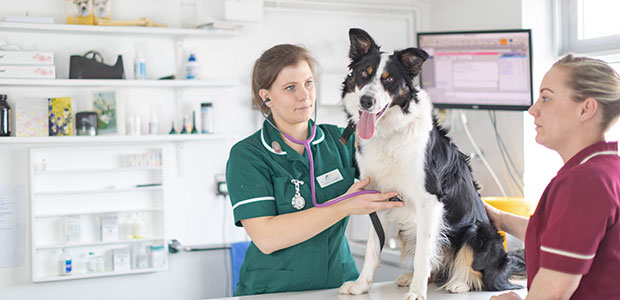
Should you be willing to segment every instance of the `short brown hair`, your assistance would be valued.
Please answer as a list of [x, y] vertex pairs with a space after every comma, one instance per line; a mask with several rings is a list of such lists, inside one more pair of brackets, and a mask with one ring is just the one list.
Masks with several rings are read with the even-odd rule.
[[[306, 61], [314, 74], [318, 66], [315, 59], [311, 55], [308, 50], [300, 46], [289, 44], [279, 44], [269, 49], [262, 54], [260, 58], [256, 60], [253, 68], [252, 79], [252, 95], [253, 103], [256, 108], [260, 108], [263, 101], [260, 96], [259, 91], [262, 89], [270, 89], [281, 70], [289, 66], [293, 66], [302, 61]], [[263, 113], [269, 113], [270, 109], [263, 105]]]
[[581, 102], [591, 97], [595, 99], [601, 107], [603, 116], [601, 124], [602, 131], [607, 131], [615, 122], [620, 114], [620, 77], [616, 71], [605, 62], [601, 60], [585, 57], [578, 57], [571, 54], [568, 54], [556, 62], [552, 67], [561, 67], [568, 68], [570, 71], [566, 85], [572, 90], [572, 100], [576, 102]]

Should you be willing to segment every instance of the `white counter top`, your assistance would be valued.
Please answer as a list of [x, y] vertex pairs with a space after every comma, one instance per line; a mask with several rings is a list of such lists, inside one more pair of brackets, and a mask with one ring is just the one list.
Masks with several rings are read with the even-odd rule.
[[[219, 299], [239, 300], [254, 299], [264, 299], [277, 300], [281, 299], [294, 300], [314, 300], [318, 299], [325, 300], [371, 300], [402, 299], [404, 294], [408, 291], [408, 287], [398, 287], [394, 282], [383, 282], [379, 283], [374, 283], [367, 294], [354, 296], [348, 295], [338, 295], [338, 289], [315, 290], [299, 292], [281, 293], [268, 294], [238, 297], [220, 298]], [[428, 288], [427, 300], [488, 300], [491, 296], [503, 293], [504, 292], [474, 292], [458, 294], [453, 294], [444, 290], [440, 290], [436, 285], [430, 284]], [[525, 288], [516, 291], [523, 299], [527, 293]], [[518, 283], [525, 286], [526, 282], [520, 281]]]

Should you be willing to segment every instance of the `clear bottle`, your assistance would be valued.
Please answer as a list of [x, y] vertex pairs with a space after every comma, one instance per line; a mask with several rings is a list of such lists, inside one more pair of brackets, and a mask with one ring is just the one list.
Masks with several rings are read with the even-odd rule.
[[142, 239], [146, 238], [146, 225], [144, 221], [141, 216], [141, 213], [134, 213], [132, 217], [131, 226], [132, 238], [135, 239]]
[[96, 272], [97, 272], [101, 273], [106, 271], [105, 260], [103, 253], [95, 258]]
[[192, 52], [189, 56], [186, 66], [186, 79], [192, 80], [193, 79], [197, 79], [198, 77], [199, 66], [195, 56]]
[[136, 53], [134, 61], [134, 79], [139, 80], [145, 80], [146, 78], [146, 59], [145, 59], [140, 51], [136, 51]]
[[149, 124], [149, 134], [152, 135], [157, 135], [159, 130], [158, 127], [157, 109], [153, 106], [151, 108], [151, 114]]
[[89, 273], [93, 273], [97, 272], [96, 257], [94, 252], [89, 252], [86, 257], [86, 272]]
[[146, 246], [142, 244], [138, 244], [136, 249], [135, 247], [135, 255], [134, 259], [135, 263], [134, 268], [139, 269], [145, 269], [149, 267], [148, 256], [146, 249]]
[[3, 94], [0, 94], [0, 136], [9, 136], [11, 135], [10, 124], [11, 119], [10, 115], [10, 107], [8, 104], [7, 99], [7, 95]]
[[72, 259], [70, 255], [67, 251], [66, 249], [63, 249], [59, 257], [59, 262], [60, 270], [59, 275], [64, 276], [70, 275], [72, 274], [73, 266]]

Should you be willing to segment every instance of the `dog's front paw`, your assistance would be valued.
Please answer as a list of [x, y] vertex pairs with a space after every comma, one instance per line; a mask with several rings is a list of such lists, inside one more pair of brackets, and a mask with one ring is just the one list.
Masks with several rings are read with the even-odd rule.
[[426, 300], [426, 296], [424, 295], [418, 295], [417, 293], [413, 292], [409, 292], [404, 296], [404, 300]]
[[470, 290], [469, 286], [466, 284], [462, 282], [449, 282], [449, 283], [445, 285], [445, 289], [450, 292], [453, 293], [460, 293], [469, 292]]
[[409, 287], [412, 281], [413, 277], [413, 273], [409, 272], [411, 273], [404, 273], [399, 276], [398, 277], [395, 281], [396, 284], [401, 287]]
[[339, 290], [339, 294], [358, 295], [365, 293], [369, 290], [370, 284], [373, 282], [365, 282], [361, 281], [357, 280], [359, 281], [350, 281], [343, 283]]

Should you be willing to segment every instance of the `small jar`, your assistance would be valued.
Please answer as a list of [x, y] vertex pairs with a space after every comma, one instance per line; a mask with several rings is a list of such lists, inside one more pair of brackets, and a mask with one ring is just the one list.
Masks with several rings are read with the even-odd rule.
[[206, 103], [201, 103], [201, 133], [213, 133], [213, 104], [210, 102], [204, 102]]

